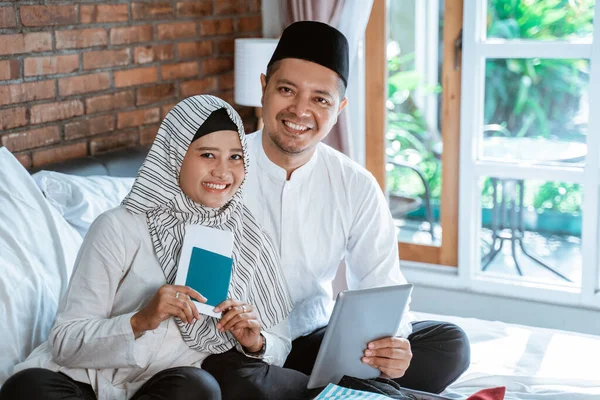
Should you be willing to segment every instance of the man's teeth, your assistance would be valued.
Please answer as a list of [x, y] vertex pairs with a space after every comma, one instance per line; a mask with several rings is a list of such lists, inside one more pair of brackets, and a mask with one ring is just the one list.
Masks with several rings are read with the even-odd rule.
[[214, 189], [221, 190], [225, 189], [227, 185], [225, 184], [217, 184], [207, 183], [203, 183], [203, 185], [209, 188]]
[[289, 127], [296, 130], [304, 131], [309, 129], [308, 127], [300, 125], [295, 124], [288, 121], [285, 121], [284, 124]]

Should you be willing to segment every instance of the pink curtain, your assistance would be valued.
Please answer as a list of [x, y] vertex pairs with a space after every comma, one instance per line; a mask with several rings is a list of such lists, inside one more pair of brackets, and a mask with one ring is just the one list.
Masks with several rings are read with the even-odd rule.
[[308, 20], [323, 22], [333, 26], [337, 26], [345, 0], [286, 0], [284, 6], [285, 26], [297, 21]]
[[[284, 0], [283, 14], [284, 28], [295, 21], [308, 20], [323, 22], [333, 26], [337, 26], [341, 15], [345, 0]], [[346, 110], [343, 110], [339, 116], [338, 121], [329, 134], [324, 140], [325, 143], [345, 154], [350, 155], [349, 141], [348, 136], [349, 122]]]

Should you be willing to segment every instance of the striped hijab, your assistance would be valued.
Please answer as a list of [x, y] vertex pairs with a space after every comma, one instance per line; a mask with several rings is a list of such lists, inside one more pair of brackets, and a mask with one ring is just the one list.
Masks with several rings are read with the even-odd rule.
[[[187, 98], [177, 104], [162, 122], [153, 145], [138, 174], [131, 191], [122, 202], [128, 211], [135, 214], [145, 213], [147, 224], [155, 251], [167, 283], [173, 284], [177, 271], [177, 262], [180, 257], [186, 225], [198, 224], [228, 231], [234, 233], [233, 267], [228, 296], [255, 305], [264, 327], [268, 329], [285, 319], [291, 309], [291, 302], [279, 264], [279, 258], [269, 238], [242, 202], [243, 183], [230, 201], [219, 209], [202, 206], [185, 195], [179, 186], [179, 173], [187, 150], [196, 132], [212, 112], [224, 108], [237, 127], [244, 154], [244, 166], [247, 177], [249, 165], [249, 159], [242, 121], [237, 113], [229, 104], [214, 96], [204, 95]], [[176, 318], [184, 340], [191, 348], [216, 354], [224, 352], [235, 346], [235, 341], [231, 334], [219, 332], [216, 328], [217, 319], [207, 317], [189, 325]]]

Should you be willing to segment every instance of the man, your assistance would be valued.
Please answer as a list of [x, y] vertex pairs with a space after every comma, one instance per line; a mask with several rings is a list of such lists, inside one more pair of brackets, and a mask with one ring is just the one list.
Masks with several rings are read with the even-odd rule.
[[[301, 21], [286, 28], [270, 61], [265, 75], [261, 75], [264, 129], [247, 137], [253, 165], [245, 189], [245, 202], [271, 237], [280, 253], [282, 266], [294, 305], [289, 320], [293, 347], [283, 368], [266, 367], [263, 381], [254, 383], [262, 388], [259, 397], [288, 398], [306, 384], [316, 358], [330, 315], [332, 300], [331, 284], [341, 260], [346, 258], [348, 287], [354, 289], [407, 283], [400, 271], [395, 228], [383, 194], [371, 174], [345, 156], [320, 142], [327, 136], [347, 102], [345, 92], [348, 76], [348, 44], [344, 35], [330, 26], [319, 22]], [[412, 322], [414, 318], [406, 311], [397, 336], [374, 341], [368, 344], [362, 361], [379, 369], [383, 377], [391, 378], [404, 387], [439, 393], [465, 370], [469, 363], [469, 345], [465, 333], [455, 325], [430, 321]], [[282, 379], [287, 380], [289, 392], [278, 385], [279, 391], [270, 390], [268, 386]], [[219, 371], [210, 362], [206, 365], [223, 387], [224, 383]], [[223, 392], [225, 399], [235, 383], [229, 379]], [[237, 392], [238, 397], [251, 392], [251, 388], [245, 387], [245, 392]], [[245, 366], [234, 367], [242, 377]], [[239, 360], [240, 354], [231, 354]]]

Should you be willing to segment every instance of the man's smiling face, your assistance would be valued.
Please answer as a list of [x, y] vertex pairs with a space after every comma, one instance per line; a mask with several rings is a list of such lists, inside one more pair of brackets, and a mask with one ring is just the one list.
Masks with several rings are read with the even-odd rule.
[[278, 150], [287, 155], [312, 155], [315, 146], [326, 136], [337, 121], [337, 116], [346, 103], [346, 99], [340, 99], [341, 95], [339, 89], [340, 79], [337, 73], [323, 66], [312, 62], [291, 58], [278, 61], [277, 67], [267, 82], [265, 76], [260, 76], [263, 87], [263, 109], [264, 131]]

